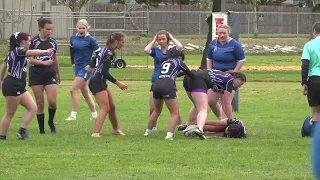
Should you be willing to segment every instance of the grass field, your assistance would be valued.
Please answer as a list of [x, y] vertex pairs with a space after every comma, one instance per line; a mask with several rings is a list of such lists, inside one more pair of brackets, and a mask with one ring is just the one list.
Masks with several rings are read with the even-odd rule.
[[[257, 55], [247, 55], [246, 58], [245, 66], [301, 66], [301, 56], [299, 55], [287, 54], [276, 54], [272, 55], [268, 54], [264, 55], [259, 54]], [[141, 66], [153, 65], [153, 61], [152, 57], [142, 56], [126, 56], [122, 57], [124, 58], [128, 66], [132, 66], [136, 65]], [[186, 55], [186, 59], [185, 62], [187, 65], [200, 66], [202, 57], [202, 55]], [[65, 67], [71, 67], [71, 63], [70, 58], [69, 56], [59, 56], [60, 66]], [[0, 60], [5, 58], [0, 56]], [[122, 56], [118, 56], [119, 59]]]
[[[1, 151], [0, 172], [0, 179], [125, 179], [246, 179], [258, 180], [263, 179], [312, 179], [310, 161], [310, 138], [301, 138], [300, 131], [303, 119], [310, 113], [306, 99], [300, 92], [300, 71], [245, 71], [249, 81], [240, 89], [240, 113], [234, 115], [245, 122], [249, 138], [244, 139], [230, 139], [218, 138], [201, 141], [197, 139], [183, 137], [183, 133], [175, 132], [174, 141], [164, 141], [169, 115], [166, 107], [159, 120], [158, 131], [149, 137], [143, 137], [148, 118], [148, 98], [152, 69], [128, 69], [112, 69], [112, 74], [120, 80], [124, 80], [129, 86], [128, 91], [122, 91], [111, 84], [111, 89], [117, 105], [117, 110], [121, 129], [128, 135], [124, 137], [117, 137], [111, 136], [111, 125], [107, 120], [102, 131], [102, 138], [94, 139], [90, 137], [95, 123], [89, 120], [91, 114], [82, 97], [78, 113], [78, 120], [71, 122], [63, 120], [69, 115], [71, 108], [71, 99], [69, 93], [70, 86], [58, 86], [58, 109], [55, 120], [59, 132], [55, 135], [48, 134], [44, 135], [38, 134], [37, 122], [35, 117], [28, 130], [32, 141], [21, 141], [15, 140], [15, 134], [19, 127], [19, 117], [23, 116], [24, 109], [20, 107], [15, 117], [12, 121], [8, 136], [8, 140], [0, 142]], [[178, 94], [183, 121], [187, 121], [187, 114], [191, 104], [182, 88], [180, 78], [178, 82]], [[63, 84], [70, 84], [73, 77], [71, 68], [62, 68]], [[0, 96], [0, 105], [4, 107], [4, 98]], [[209, 119], [215, 119], [214, 115], [210, 112]], [[0, 115], [4, 113], [5, 108], [0, 108]], [[292, 59], [292, 64], [297, 60]]]

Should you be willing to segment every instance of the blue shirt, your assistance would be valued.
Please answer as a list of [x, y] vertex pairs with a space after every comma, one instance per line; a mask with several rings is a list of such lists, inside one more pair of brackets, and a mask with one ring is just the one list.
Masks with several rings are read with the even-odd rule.
[[86, 66], [91, 64], [91, 58], [94, 51], [98, 52], [99, 50], [100, 52], [100, 48], [95, 38], [93, 37], [88, 33], [85, 36], [81, 37], [78, 36], [78, 34], [72, 35], [70, 39], [70, 47], [72, 48], [73, 52], [73, 59], [72, 59], [76, 69], [77, 70], [83, 69]]
[[[151, 50], [149, 55], [153, 57], [154, 59], [154, 71], [152, 77], [152, 84], [156, 83], [155, 82], [159, 77], [161, 70], [161, 66], [162, 62], [166, 56], [166, 53], [168, 52], [164, 53], [163, 53], [160, 47], [155, 47], [154, 45]], [[167, 51], [168, 51], [169, 49], [174, 48], [177, 46], [169, 45]]]
[[[213, 69], [224, 71], [232, 69], [234, 69], [239, 61], [245, 61], [245, 57], [243, 49], [241, 44], [232, 38], [231, 37], [227, 43], [222, 45], [219, 41], [215, 40], [211, 41], [208, 48], [207, 60], [209, 61], [213, 61], [212, 66], [213, 64]], [[213, 50], [216, 48], [216, 51]]]

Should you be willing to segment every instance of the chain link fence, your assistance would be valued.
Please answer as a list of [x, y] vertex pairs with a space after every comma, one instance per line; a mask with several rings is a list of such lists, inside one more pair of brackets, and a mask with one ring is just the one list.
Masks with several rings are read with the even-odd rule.
[[[212, 13], [208, 11], [151, 11], [147, 9], [143, 9], [126, 8], [123, 6], [120, 8], [113, 8], [112, 13], [103, 8], [94, 12], [90, 11], [82, 11], [79, 13], [73, 13], [67, 10], [59, 11], [37, 11], [13, 9], [0, 9], [0, 17], [1, 21], [0, 34], [0, 58], [4, 57], [8, 49], [8, 42], [7, 41], [11, 34], [18, 31], [23, 32], [27, 32], [34, 36], [38, 33], [37, 20], [41, 17], [46, 17], [52, 19], [54, 26], [53, 37], [58, 40], [58, 46], [59, 58], [62, 65], [69, 65], [69, 39], [75, 30], [75, 22], [79, 19], [87, 19], [91, 27], [90, 32], [98, 41], [103, 47], [109, 34], [116, 31], [121, 31], [127, 34], [126, 47], [118, 53], [119, 58], [124, 58], [135, 56], [140, 56], [139, 59], [145, 59], [145, 65], [148, 65], [150, 61], [143, 51], [144, 47], [148, 44], [159, 30], [167, 30], [175, 37], [185, 45], [187, 54], [195, 54], [200, 56], [205, 45], [208, 31], [208, 26], [205, 19]], [[320, 21], [320, 13], [292, 13], [270, 12], [230, 12], [239, 16], [240, 31], [239, 40], [247, 53], [272, 53], [276, 52], [291, 53], [299, 53], [304, 45], [311, 37], [311, 28], [314, 22]]]

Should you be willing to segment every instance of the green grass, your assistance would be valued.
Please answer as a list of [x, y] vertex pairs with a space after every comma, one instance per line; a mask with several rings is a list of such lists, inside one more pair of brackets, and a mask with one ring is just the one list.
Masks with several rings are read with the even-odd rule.
[[[246, 57], [245, 66], [301, 66], [301, 56], [295, 55], [285, 55], [282, 54], [278, 55], [268, 55], [264, 56], [258, 55], [260, 56], [249, 55]], [[142, 65], [146, 66], [148, 61], [148, 65], [153, 65], [153, 58], [144, 56], [126, 56], [128, 57], [124, 57], [128, 65]], [[186, 58], [185, 63], [189, 65], [195, 65], [199, 66], [201, 63], [202, 55], [187, 55]]]
[[[287, 54], [281, 54], [271, 55], [269, 54], [261, 55], [254, 54], [256, 55], [250, 54], [252, 55], [246, 55], [246, 60], [244, 66], [301, 66], [301, 56], [299, 55]], [[143, 66], [147, 67], [147, 65], [149, 65], [153, 66], [154, 62], [153, 58], [149, 56], [149, 57], [145, 55], [143, 56], [125, 56], [123, 57], [128, 65], [131, 66]], [[185, 62], [187, 65], [200, 66], [202, 57], [202, 55], [186, 55], [186, 59]], [[63, 67], [71, 67], [70, 58], [69, 56], [59, 56], [60, 66]], [[0, 60], [5, 58], [0, 56]], [[119, 59], [122, 56], [118, 56]]]
[[[301, 95], [299, 83], [249, 82], [244, 85], [240, 91], [240, 112], [234, 116], [243, 120], [247, 128], [248, 138], [242, 140], [220, 138], [203, 141], [196, 139], [183, 137], [182, 133], [176, 132], [172, 142], [164, 141], [169, 115], [166, 107], [159, 119], [158, 131], [149, 137], [143, 137], [144, 130], [147, 126], [148, 114], [148, 92], [150, 83], [145, 81], [130, 81], [128, 91], [122, 91], [111, 84], [111, 88], [115, 100], [121, 129], [128, 135], [124, 137], [111, 137], [111, 129], [109, 121], [105, 123], [102, 133], [103, 137], [99, 139], [90, 138], [95, 122], [89, 120], [90, 112], [84, 100], [80, 97], [80, 104], [77, 121], [70, 122], [63, 120], [70, 114], [71, 104], [69, 92], [70, 87], [60, 86], [58, 90], [58, 109], [55, 120], [59, 132], [55, 135], [48, 134], [44, 135], [38, 134], [37, 122], [34, 118], [28, 131], [32, 141], [18, 141], [13, 138], [20, 124], [19, 119], [25, 110], [21, 106], [11, 124], [7, 141], [0, 142], [1, 151], [0, 172], [1, 179], [67, 179], [160, 179], [253, 179], [312, 179], [310, 161], [310, 138], [301, 138], [300, 131], [303, 119], [310, 113], [305, 96]], [[185, 122], [191, 104], [181, 86], [181, 82], [178, 82], [178, 94], [182, 116]], [[138, 76], [136, 72], [127, 72], [126, 76]], [[0, 96], [0, 105], [4, 107], [4, 98]], [[112, 70], [116, 77], [121, 73]], [[214, 119], [213, 113], [209, 113], [209, 118]], [[4, 114], [4, 108], [0, 108], [0, 114]], [[141, 70], [142, 74], [147, 72]]]
[[[300, 82], [301, 80], [301, 72], [299, 71], [251, 71], [247, 70], [249, 71], [241, 71], [246, 74], [248, 81], [253, 82]], [[120, 69], [112, 68], [111, 72], [113, 76], [120, 80], [129, 81], [151, 81], [151, 76], [154, 70], [150, 69], [138, 69], [130, 68]], [[61, 68], [62, 79], [65, 80], [69, 80], [69, 81], [74, 79], [74, 74], [71, 68]], [[177, 78], [177, 81], [182, 81], [183, 78]]]

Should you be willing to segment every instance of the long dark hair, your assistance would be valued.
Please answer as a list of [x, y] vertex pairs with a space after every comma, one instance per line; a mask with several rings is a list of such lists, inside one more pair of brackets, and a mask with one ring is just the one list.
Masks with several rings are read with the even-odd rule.
[[170, 49], [167, 51], [167, 53], [166, 58], [161, 62], [163, 62], [169, 59], [178, 58], [182, 60], [180, 61], [184, 61], [185, 57], [184, 53], [183, 52], [178, 50], [174, 48]]
[[22, 32], [16, 32], [16, 33], [10, 36], [10, 40], [9, 51], [12, 51], [14, 48], [19, 47], [22, 40], [28, 40], [28, 39], [30, 35], [26, 33]]
[[110, 34], [107, 41], [106, 45], [109, 47], [110, 47], [112, 43], [114, 43], [117, 39], [117, 41], [121, 41], [121, 39], [125, 37], [125, 36], [126, 35], [121, 32], [117, 32]]
[[244, 131], [244, 127], [238, 124], [232, 124], [228, 126], [229, 136], [231, 138], [242, 138], [246, 137], [246, 135]]

